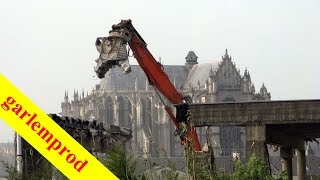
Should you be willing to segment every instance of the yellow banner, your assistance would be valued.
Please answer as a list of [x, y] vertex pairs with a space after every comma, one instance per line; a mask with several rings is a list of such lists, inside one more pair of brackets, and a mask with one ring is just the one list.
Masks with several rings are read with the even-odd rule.
[[89, 179], [104, 179], [117, 180], [118, 178], [112, 174], [109, 170], [67, 133], [44, 112], [20, 91], [1, 74], [0, 75], [0, 101], [1, 105], [0, 112], [0, 119], [2, 119], [22, 137], [55, 166], [59, 170], [70, 179], [74, 180]]

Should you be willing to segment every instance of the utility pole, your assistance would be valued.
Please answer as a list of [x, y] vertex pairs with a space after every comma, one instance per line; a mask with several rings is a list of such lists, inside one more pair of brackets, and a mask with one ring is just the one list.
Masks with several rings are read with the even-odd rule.
[[22, 141], [21, 137], [17, 132], [16, 134], [16, 156], [17, 172], [20, 174], [22, 174], [23, 163], [22, 160]]

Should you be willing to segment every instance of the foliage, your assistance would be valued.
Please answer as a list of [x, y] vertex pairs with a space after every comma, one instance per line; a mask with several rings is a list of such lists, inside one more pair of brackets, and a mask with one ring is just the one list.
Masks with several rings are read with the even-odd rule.
[[120, 179], [123, 180], [134, 180], [138, 179], [143, 178], [143, 177], [136, 174], [136, 170], [137, 160], [136, 160], [128, 153], [127, 153], [122, 145], [118, 143], [114, 143], [110, 148], [106, 150], [107, 157], [104, 163], [108, 169]]
[[[210, 165], [202, 163], [195, 163], [195, 157], [194, 152], [190, 151], [186, 155], [186, 157], [190, 157], [186, 161], [188, 169], [187, 172], [190, 176], [189, 180], [190, 179], [217, 180], [288, 180], [286, 172], [281, 172], [278, 174], [270, 175], [269, 170], [267, 166], [264, 161], [257, 157], [258, 156], [253, 155], [245, 165], [242, 165], [240, 161], [237, 161], [235, 165], [235, 170], [233, 174], [226, 174], [223, 169], [219, 169], [219, 171], [214, 173], [210, 170]], [[199, 161], [199, 157], [197, 157], [197, 161]]]
[[198, 177], [201, 179], [206, 180], [212, 180], [213, 178], [212, 174], [210, 170], [210, 168], [208, 164], [204, 164], [206, 165], [202, 165], [199, 169]]
[[278, 175], [273, 175], [275, 176], [270, 175], [269, 172], [268, 168], [264, 161], [263, 161], [259, 158], [257, 156], [253, 155], [249, 160], [247, 164], [246, 165], [242, 165], [239, 161], [236, 163], [236, 168], [235, 172], [231, 175], [231, 179], [234, 180], [249, 180], [247, 179], [254, 180], [286, 180], [286, 174], [283, 172]]
[[270, 178], [269, 171], [268, 173], [268, 168], [263, 161], [259, 160], [261, 159], [259, 158], [254, 155], [253, 155], [245, 166], [244, 166], [238, 161], [236, 164], [236, 170], [233, 175], [233, 179], [244, 180], [250, 179], [255, 180], [269, 180]]
[[[39, 170], [35, 172], [29, 173], [20, 174], [17, 170], [16, 167], [11, 165], [7, 162], [1, 161], [2, 165], [7, 173], [8, 174], [6, 178], [9, 180], [35, 180], [52, 179], [52, 165], [48, 161], [44, 161], [43, 163], [43, 166]], [[58, 180], [64, 180], [67, 178], [60, 172], [58, 171], [54, 173]]]
[[[156, 179], [160, 180], [164, 179], [169, 180], [176, 180], [181, 179], [181, 176], [177, 173], [174, 162], [169, 159], [164, 149], [163, 150], [166, 162], [162, 164], [151, 159], [139, 157], [134, 157], [129, 153], [125, 149], [121, 144], [116, 143], [106, 150], [107, 157], [104, 162], [108, 169], [116, 175], [120, 180], [137, 180]], [[282, 172], [276, 175], [270, 175], [269, 170], [264, 161], [254, 155], [249, 160], [244, 166], [239, 160], [235, 165], [235, 170], [233, 174], [227, 174], [221, 169], [217, 172], [213, 172], [210, 163], [206, 163], [207, 158], [206, 154], [196, 154], [191, 143], [185, 148], [186, 164], [187, 175], [183, 179], [192, 180], [196, 179], [211, 180], [288, 180], [287, 176], [285, 172]], [[9, 163], [2, 161], [2, 164], [8, 174], [7, 178], [10, 180], [20, 180], [24, 179], [29, 180], [52, 179], [52, 165], [47, 161], [43, 161], [43, 165], [39, 171], [24, 174], [23, 176], [19, 174], [14, 166], [9, 165]], [[65, 179], [64, 175], [60, 175], [57, 179]], [[137, 170], [138, 165], [143, 169]]]
[[8, 176], [6, 178], [9, 180], [22, 180], [22, 179], [21, 175], [17, 172], [16, 168], [8, 163], [9, 162], [1, 161], [2, 165], [5, 169], [5, 170], [8, 174]]
[[[110, 148], [106, 150], [106, 159], [104, 163], [109, 170], [116, 175], [119, 179], [124, 180], [135, 180], [155, 179], [160, 180], [164, 179], [169, 180], [178, 180], [179, 175], [176, 171], [175, 164], [166, 156], [166, 152], [164, 150], [165, 158], [167, 162], [165, 166], [160, 163], [148, 158], [138, 157], [134, 157], [124, 149], [122, 145], [115, 143]], [[139, 165], [139, 169], [137, 168]]]
[[[159, 165], [158, 163], [146, 158], [135, 158], [124, 150], [121, 144], [114, 144], [107, 152], [107, 157], [104, 163], [120, 180], [137, 180], [156, 179], [160, 180], [164, 179], [169, 180], [176, 180], [181, 179], [176, 171], [174, 163], [168, 157], [166, 167]], [[234, 174], [226, 174], [224, 170], [220, 169], [216, 174], [212, 175], [209, 165], [203, 164], [193, 169], [196, 171], [190, 171], [195, 174], [190, 174], [183, 179], [191, 180], [195, 179], [212, 180], [288, 180], [286, 172], [281, 172], [276, 175], [270, 175], [268, 168], [264, 162], [259, 158], [253, 155], [245, 165], [242, 165], [239, 160], [236, 164]], [[44, 168], [37, 173], [29, 174], [23, 177], [19, 174], [14, 166], [9, 165], [9, 163], [2, 161], [2, 164], [8, 174], [7, 178], [10, 180], [17, 180], [28, 179], [32, 180], [43, 179], [51, 179], [52, 171], [51, 164], [49, 163], [44, 164]], [[143, 164], [148, 170], [143, 172], [138, 172], [136, 168], [139, 160], [143, 160]], [[162, 166], [162, 170], [165, 169], [165, 174], [158, 173], [158, 168]], [[57, 179], [64, 179], [66, 178], [61, 176]]]

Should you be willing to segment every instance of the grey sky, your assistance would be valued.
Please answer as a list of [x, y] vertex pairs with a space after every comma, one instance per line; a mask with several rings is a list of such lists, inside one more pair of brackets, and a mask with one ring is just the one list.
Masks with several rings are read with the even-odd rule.
[[[102, 1], [66, 0], [37, 1], [33, 0], [24, 1], [10, 0], [0, 0], [0, 71], [37, 104], [48, 113], [57, 113], [61, 110], [60, 106], [65, 90], [69, 90], [69, 96], [73, 96], [73, 89], [91, 91], [94, 85], [99, 82], [93, 73], [94, 59], [98, 56], [94, 44], [96, 36], [105, 36], [110, 29], [112, 24], [116, 24], [122, 19], [132, 18], [134, 25], [148, 44], [150, 50], [157, 59], [160, 55], [164, 64], [184, 64], [184, 58], [189, 50], [194, 50], [202, 63], [220, 59], [226, 47], [241, 72], [247, 67], [258, 90], [264, 81], [271, 94], [273, 100], [286, 99], [320, 99], [320, 86], [318, 82], [320, 62], [320, 10], [320, 0], [281, 0], [251, 1], [247, 0], [221, 1], [206, 0], [200, 1], [182, 0], [140, 1]], [[7, 139], [10, 131], [1, 121], [0, 141]]]

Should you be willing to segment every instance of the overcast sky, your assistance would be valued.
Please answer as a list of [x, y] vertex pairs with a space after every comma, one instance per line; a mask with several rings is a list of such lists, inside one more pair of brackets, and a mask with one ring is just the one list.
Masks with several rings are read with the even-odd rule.
[[[247, 66], [257, 90], [264, 82], [271, 94], [273, 100], [298, 99], [320, 99], [320, 70], [320, 0], [268, 0], [262, 1], [250, 0], [225, 0], [221, 1], [205, 0], [162, 0], [156, 1], [148, 0], [108, 1], [60, 0], [42, 1], [30, 0], [26, 1], [8, 0], [0, 0], [0, 71], [32, 100], [48, 113], [57, 113], [61, 111], [61, 104], [65, 90], [69, 90], [69, 96], [73, 95], [73, 89], [90, 91], [99, 80], [94, 75], [93, 68], [95, 64], [94, 60], [98, 55], [94, 45], [97, 36], [106, 36], [112, 25], [117, 23], [122, 19], [132, 19], [133, 24], [148, 44], [148, 48], [156, 58], [161, 56], [163, 64], [184, 64], [186, 54], [190, 50], [194, 50], [198, 57], [199, 63], [220, 60], [227, 47], [241, 74]], [[9, 139], [10, 130], [1, 120], [0, 142]]]

